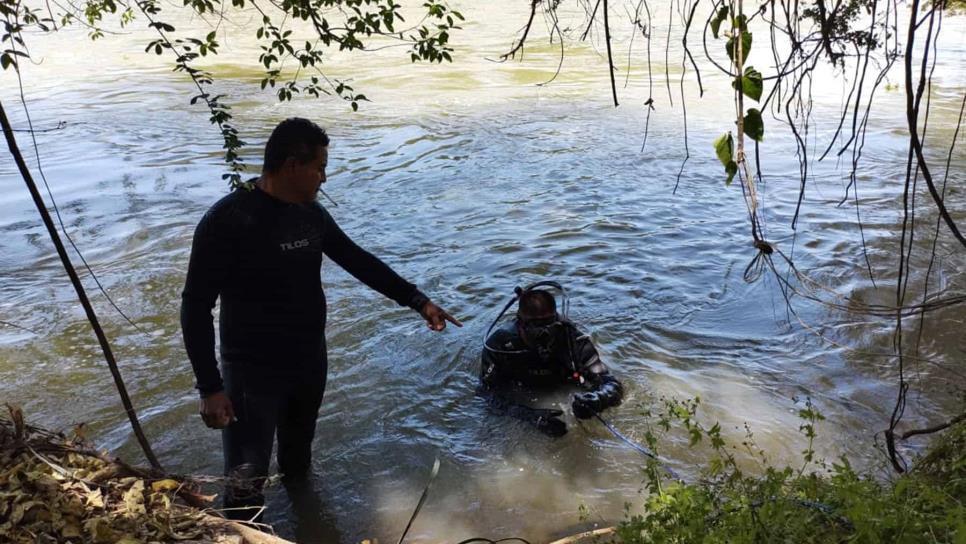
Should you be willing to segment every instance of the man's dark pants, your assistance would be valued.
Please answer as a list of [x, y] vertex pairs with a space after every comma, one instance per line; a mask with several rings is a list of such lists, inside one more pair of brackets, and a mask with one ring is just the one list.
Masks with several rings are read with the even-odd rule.
[[262, 488], [268, 473], [274, 440], [277, 434], [278, 444], [277, 461], [284, 480], [297, 481], [309, 477], [311, 469], [311, 448], [318, 414], [326, 383], [326, 363], [324, 357], [283, 373], [266, 365], [225, 362], [222, 372], [226, 391], [232, 403], [236, 419], [222, 432], [227, 482], [224, 499], [225, 515], [233, 519], [251, 520], [258, 515], [264, 502]]

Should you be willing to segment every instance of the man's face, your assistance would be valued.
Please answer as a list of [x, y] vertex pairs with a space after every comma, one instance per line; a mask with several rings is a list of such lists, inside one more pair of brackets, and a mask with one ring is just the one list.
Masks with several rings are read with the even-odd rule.
[[302, 163], [292, 156], [286, 160], [286, 180], [304, 202], [311, 202], [315, 200], [320, 187], [326, 180], [325, 170], [327, 165], [328, 153], [328, 147], [319, 147], [315, 157], [306, 163]]

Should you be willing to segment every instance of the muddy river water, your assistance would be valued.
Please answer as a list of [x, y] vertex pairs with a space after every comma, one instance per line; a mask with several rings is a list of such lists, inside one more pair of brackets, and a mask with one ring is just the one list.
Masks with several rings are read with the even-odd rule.
[[[454, 37], [456, 63], [413, 66], [401, 49], [332, 58], [329, 74], [347, 78], [373, 101], [354, 113], [338, 99], [279, 102], [258, 88], [257, 48], [239, 28], [255, 28], [242, 14], [222, 24], [224, 51], [211, 66], [231, 103], [252, 163], [273, 125], [289, 115], [310, 117], [329, 129], [332, 140], [327, 191], [339, 206], [322, 201], [347, 233], [464, 320], [465, 327], [431, 335], [416, 316], [371, 292], [328, 261], [321, 272], [329, 303], [330, 374], [314, 447], [321, 522], [305, 541], [396, 540], [421, 493], [435, 456], [443, 466], [410, 537], [424, 543], [519, 536], [538, 542], [593, 523], [610, 524], [622, 517], [626, 500], [639, 504], [642, 459], [598, 423], [567, 420], [571, 432], [557, 440], [490, 413], [474, 394], [482, 334], [518, 284], [552, 278], [569, 287], [572, 317], [590, 331], [605, 361], [624, 382], [628, 398], [607, 416], [625, 435], [639, 440], [645, 431], [639, 405], [659, 396], [701, 397], [703, 418], [720, 421], [730, 437], [740, 439], [746, 421], [773, 462], [798, 463], [805, 442], [798, 429], [796, 399], [811, 398], [828, 419], [819, 426], [818, 453], [830, 457], [846, 454], [865, 469], [878, 470], [885, 462], [874, 446], [875, 434], [886, 428], [897, 390], [891, 319], [854, 314], [792, 296], [792, 313], [772, 272], [748, 284], [742, 274], [754, 254], [740, 187], [726, 184], [710, 143], [732, 125], [729, 82], [709, 70], [703, 74], [709, 91], [700, 99], [689, 77], [686, 87], [691, 157], [674, 193], [684, 150], [679, 89], [681, 49], [676, 39], [670, 50], [673, 107], [664, 88], [663, 37], [655, 27], [655, 101], [646, 148], [641, 151], [648, 86], [641, 42], [619, 108], [612, 107], [600, 41], [571, 45], [558, 78], [547, 86], [559, 60], [542, 22], [522, 61], [495, 63], [525, 20], [527, 2], [461, 3], [468, 21]], [[166, 468], [179, 473], [220, 474], [220, 437], [201, 424], [177, 314], [194, 225], [208, 207], [228, 190], [220, 177], [221, 142], [202, 108], [189, 106], [192, 87], [160, 58], [142, 53], [149, 35], [134, 29], [90, 43], [80, 28], [52, 37], [34, 36], [37, 63], [23, 65], [24, 90], [35, 127], [67, 126], [36, 135], [43, 168], [66, 227], [109, 294], [144, 333], [124, 322], [84, 273], [148, 435]], [[141, 459], [92, 333], [7, 151], [0, 161], [0, 321], [0, 400], [21, 404], [32, 421], [59, 429], [87, 421], [95, 444], [134, 461]], [[849, 160], [814, 163], [797, 231], [789, 228], [798, 196], [798, 163], [790, 133], [766, 115], [762, 195], [766, 233], [817, 285], [823, 301], [848, 296], [883, 305], [893, 303], [906, 149], [901, 72], [892, 73], [897, 89], [881, 89], [869, 125], [859, 176], [862, 221], [876, 285], [866, 271], [854, 204], [838, 205], [846, 190]], [[960, 305], [929, 316], [916, 362], [910, 363], [909, 425], [940, 421], [955, 408], [963, 379], [965, 309]], [[931, 112], [934, 163], [944, 163], [966, 81], [964, 19], [945, 20]], [[848, 88], [842, 77], [826, 70], [813, 83], [815, 127], [807, 145], [821, 149]], [[966, 287], [964, 250], [944, 231], [930, 285], [950, 295]], [[950, 209], [966, 225], [963, 135], [950, 168]], [[703, 455], [675, 438], [663, 450], [671, 467], [685, 475], [697, 474]], [[0, 99], [18, 129], [26, 126], [16, 79], [7, 71], [0, 76]], [[285, 493], [270, 491], [268, 519], [288, 538], [296, 531]], [[929, 258], [924, 233], [912, 265], [915, 297]], [[917, 221], [934, 226], [935, 209], [920, 191]], [[37, 174], [31, 141], [20, 132], [20, 142]], [[563, 391], [543, 403], [567, 405]], [[627, 35], [618, 35], [618, 48], [626, 58]]]

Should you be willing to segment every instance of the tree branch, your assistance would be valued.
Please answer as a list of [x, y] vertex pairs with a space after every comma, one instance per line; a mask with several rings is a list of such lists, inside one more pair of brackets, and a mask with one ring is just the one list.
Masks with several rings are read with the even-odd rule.
[[504, 61], [515, 56], [516, 53], [521, 50], [525, 43], [535, 17], [537, 5], [539, 4], [541, 0], [532, 0], [530, 15], [522, 34], [516, 45], [507, 53], [500, 56], [501, 61]]

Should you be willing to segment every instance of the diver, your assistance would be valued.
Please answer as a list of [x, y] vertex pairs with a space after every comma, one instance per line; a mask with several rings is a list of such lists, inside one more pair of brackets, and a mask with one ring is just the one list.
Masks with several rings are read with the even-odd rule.
[[[514, 388], [547, 388], [569, 383], [584, 389], [572, 397], [573, 414], [579, 419], [591, 418], [600, 411], [619, 404], [623, 396], [623, 387], [602, 362], [588, 335], [580, 331], [567, 317], [569, 302], [566, 292], [558, 282], [542, 281], [524, 288], [517, 287], [514, 296], [489, 328], [482, 350], [479, 392], [496, 412], [527, 421], [549, 436], [561, 436], [567, 432], [566, 424], [558, 417], [564, 413], [560, 410], [535, 408], [514, 401], [509, 394]], [[516, 318], [493, 330], [510, 307], [518, 301]], [[556, 301], [549, 288], [561, 292], [561, 312], [557, 311]]]

